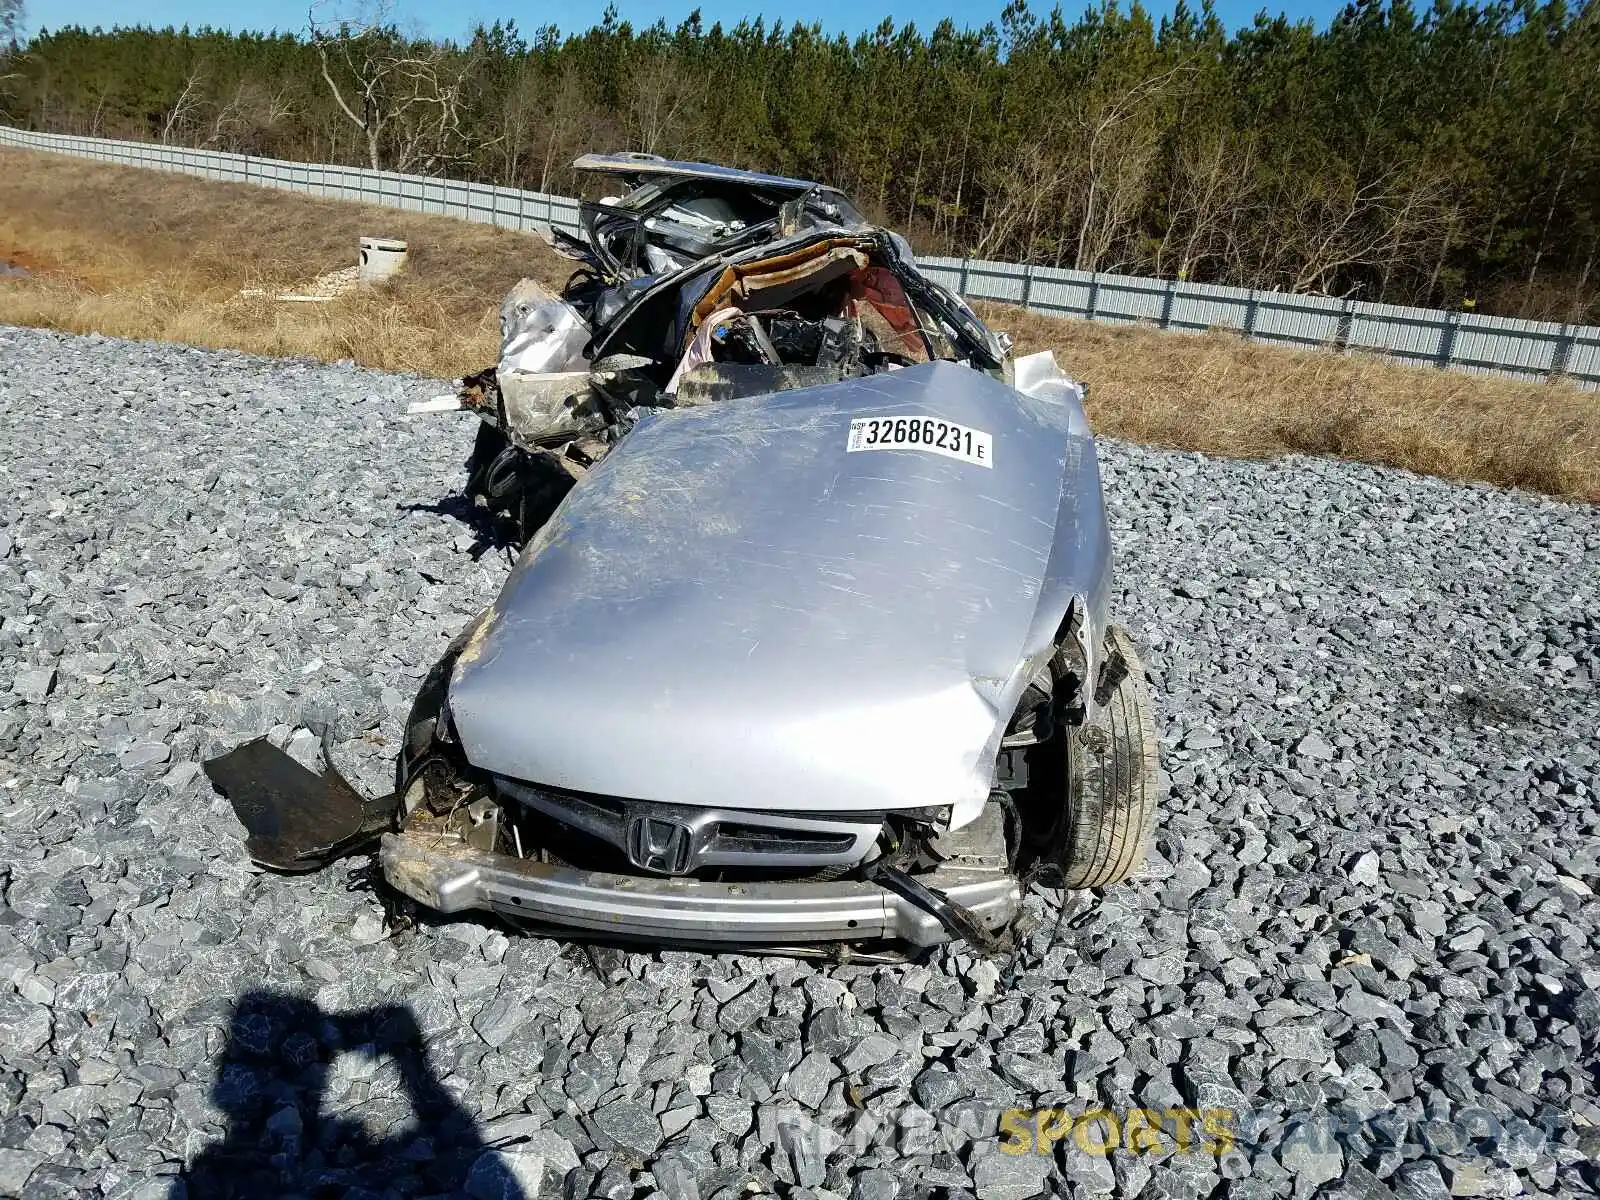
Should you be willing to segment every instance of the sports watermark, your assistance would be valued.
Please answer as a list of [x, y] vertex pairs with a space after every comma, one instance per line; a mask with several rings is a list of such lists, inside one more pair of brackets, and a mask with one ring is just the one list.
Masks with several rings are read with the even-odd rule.
[[761, 1110], [760, 1119], [765, 1142], [816, 1155], [819, 1161], [847, 1146], [856, 1157], [872, 1149], [888, 1149], [901, 1155], [962, 1154], [980, 1142], [996, 1143], [1000, 1154], [1060, 1157], [1070, 1155], [1107, 1156], [1114, 1152], [1163, 1158], [1176, 1154], [1221, 1158], [1232, 1153], [1283, 1152], [1298, 1144], [1319, 1151], [1358, 1145], [1365, 1152], [1393, 1149], [1429, 1157], [1531, 1159], [1546, 1150], [1570, 1121], [1569, 1115], [1550, 1107], [1528, 1119], [1501, 1116], [1481, 1107], [1389, 1109], [1364, 1116], [1338, 1105], [1313, 1111], [1183, 1107], [1009, 1107], [970, 1098], [950, 1103], [937, 1115], [915, 1105], [877, 1111], [868, 1107], [825, 1117], [794, 1107]]
[[1058, 1107], [1033, 1110], [1009, 1109], [999, 1117], [1000, 1151], [1010, 1154], [1054, 1154], [1057, 1143], [1067, 1142], [1086, 1154], [1103, 1156], [1118, 1148], [1138, 1154], [1169, 1149], [1181, 1154], [1197, 1153], [1220, 1157], [1233, 1148], [1238, 1138], [1238, 1111], [1226, 1108], [1132, 1108], [1117, 1112], [1107, 1108], [1092, 1108], [1076, 1114]]

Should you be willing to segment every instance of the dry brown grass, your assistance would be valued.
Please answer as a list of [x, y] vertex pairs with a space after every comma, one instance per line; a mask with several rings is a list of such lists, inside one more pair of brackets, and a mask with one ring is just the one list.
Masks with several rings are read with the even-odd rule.
[[1064, 369], [1089, 385], [1088, 407], [1095, 431], [1134, 441], [1234, 457], [1266, 458], [1286, 453], [1324, 454], [1459, 480], [1484, 481], [1600, 503], [1600, 396], [1565, 383], [1527, 383], [1389, 363], [1375, 357], [1292, 350], [1249, 343], [1223, 331], [1194, 336], [1048, 317], [997, 304], [979, 304], [980, 313], [995, 327], [1013, 333], [1019, 352], [1053, 348]]
[[[477, 369], [496, 356], [498, 301], [518, 278], [529, 274], [558, 283], [571, 267], [539, 238], [455, 220], [22, 151], [0, 150], [0, 256], [12, 254], [37, 271], [27, 278], [0, 277], [0, 322], [332, 360], [350, 358], [371, 366], [449, 377]], [[392, 283], [324, 304], [284, 303], [273, 298], [281, 292], [302, 292], [318, 274], [354, 265], [361, 234], [401, 237], [409, 242], [408, 273]], [[241, 296], [244, 289], [260, 289], [265, 296]]]
[[[0, 150], [0, 258], [12, 252], [40, 271], [27, 279], [0, 278], [0, 322], [328, 359], [351, 358], [364, 364], [450, 378], [493, 361], [498, 302], [523, 274], [559, 284], [570, 266], [535, 237], [434, 217], [19, 151]], [[1053, 348], [1065, 369], [1090, 384], [1090, 414], [1098, 431], [1125, 439], [1231, 456], [1260, 458], [1288, 452], [1327, 454], [1453, 478], [1525, 487], [1600, 502], [1600, 396], [1565, 385], [1526, 384], [1389, 364], [1376, 359], [1258, 347], [1228, 334], [1176, 335], [1052, 318], [998, 305], [979, 305], [989, 321], [1013, 333], [1021, 350]], [[285, 304], [269, 297], [302, 289], [318, 274], [352, 264], [363, 233], [402, 237], [410, 242], [410, 267], [403, 280], [325, 305]], [[267, 297], [243, 297], [244, 288], [262, 288]]]

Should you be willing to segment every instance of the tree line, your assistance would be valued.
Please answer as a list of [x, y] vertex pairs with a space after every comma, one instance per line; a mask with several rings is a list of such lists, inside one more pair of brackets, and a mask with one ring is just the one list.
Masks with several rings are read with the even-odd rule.
[[982, 29], [885, 24], [859, 37], [829, 36], [818, 25], [706, 27], [697, 11], [676, 27], [634, 28], [609, 8], [598, 25], [574, 34], [498, 22], [457, 43], [414, 37], [382, 15], [313, 22], [301, 35], [138, 29], [42, 31], [0, 62], [0, 116], [34, 128], [461, 177], [567, 194], [580, 188], [567, 164], [585, 150], [631, 149], [816, 178], [845, 188], [875, 218], [906, 231], [920, 250], [1564, 320], [1600, 321], [1600, 3], [1437, 1], [1423, 12], [1402, 0], [1358, 0], [1323, 28], [1266, 15], [1230, 34], [1206, 0], [1157, 21], [1137, 3], [1125, 11], [1111, 0], [1073, 20], [1014, 1]]

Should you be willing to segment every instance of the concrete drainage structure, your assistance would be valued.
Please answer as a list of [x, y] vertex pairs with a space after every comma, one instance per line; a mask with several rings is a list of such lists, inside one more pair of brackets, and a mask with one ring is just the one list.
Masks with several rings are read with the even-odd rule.
[[407, 257], [407, 244], [404, 240], [367, 236], [360, 238], [359, 278], [362, 283], [371, 283], [391, 278], [403, 270]]

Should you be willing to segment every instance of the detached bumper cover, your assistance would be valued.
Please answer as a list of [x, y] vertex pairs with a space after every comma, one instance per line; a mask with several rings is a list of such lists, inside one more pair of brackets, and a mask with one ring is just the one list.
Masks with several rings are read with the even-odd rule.
[[[823, 882], [726, 883], [603, 873], [551, 865], [475, 850], [450, 837], [413, 832], [385, 835], [381, 845], [381, 869], [391, 885], [424, 906], [446, 913], [475, 909], [494, 910], [559, 927], [619, 938], [744, 945], [889, 939], [927, 947], [950, 938], [936, 916], [874, 883], [846, 880]], [[1011, 921], [1021, 905], [1021, 888], [1015, 877], [1005, 872], [946, 865], [917, 879], [970, 911], [988, 930], [999, 930]]]

